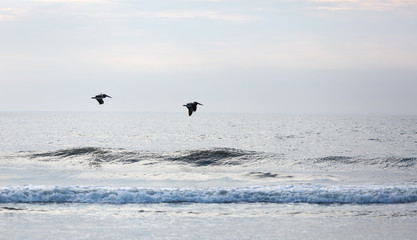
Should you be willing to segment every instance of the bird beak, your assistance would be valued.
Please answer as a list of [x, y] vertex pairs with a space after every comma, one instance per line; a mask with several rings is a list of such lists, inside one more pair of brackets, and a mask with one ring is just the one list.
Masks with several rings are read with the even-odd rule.
[[196, 104], [201, 105], [202, 105], [204, 104], [198, 103]]
[[112, 97], [107, 95], [107, 97], [112, 98]]

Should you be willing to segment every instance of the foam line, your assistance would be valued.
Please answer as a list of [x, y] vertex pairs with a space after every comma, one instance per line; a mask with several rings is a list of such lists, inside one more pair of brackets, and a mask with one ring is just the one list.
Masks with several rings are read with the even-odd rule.
[[122, 188], [87, 186], [64, 187], [54, 186], [13, 186], [0, 188], [0, 203], [98, 203], [115, 204], [138, 203], [255, 203], [300, 203], [323, 204], [382, 204], [405, 203], [417, 202], [417, 186], [336, 186], [314, 185], [300, 184], [302, 185], [272, 186], [246, 187], [232, 188], [144, 188], [130, 187]]

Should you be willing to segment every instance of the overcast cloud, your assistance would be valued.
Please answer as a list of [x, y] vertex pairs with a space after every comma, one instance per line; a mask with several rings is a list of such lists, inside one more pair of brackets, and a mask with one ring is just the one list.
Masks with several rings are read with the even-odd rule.
[[[185, 110], [182, 104], [195, 100], [203, 103], [205, 112], [252, 112], [329, 114], [417, 114], [417, 2], [402, 0], [262, 0], [258, 1], [242, 0], [168, 0], [164, 1], [102, 0], [2, 0], [0, 4], [0, 111], [118, 111], [141, 112], [180, 112]], [[100, 107], [90, 96], [104, 92], [113, 97]]]

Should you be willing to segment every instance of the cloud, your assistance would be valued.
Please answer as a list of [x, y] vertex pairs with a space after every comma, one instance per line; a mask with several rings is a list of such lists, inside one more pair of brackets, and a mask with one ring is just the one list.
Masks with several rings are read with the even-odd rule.
[[252, 15], [236, 13], [231, 13], [215, 11], [208, 11], [186, 10], [167, 10], [169, 11], [164, 11], [152, 13], [148, 15], [156, 18], [173, 19], [205, 19], [221, 21], [240, 22], [245, 22], [257, 19], [259, 19], [259, 17]]
[[351, 10], [354, 8], [346, 7], [336, 7], [324, 6], [320, 6], [316, 8], [319, 10], [323, 10], [334, 11], [338, 11]]
[[32, 0], [32, 2], [43, 2], [60, 3], [104, 3], [109, 1], [107, 0]]
[[[349, 44], [342, 42], [331, 44], [324, 42], [320, 38], [306, 37], [305, 39], [296, 41], [285, 41], [272, 44], [259, 45], [255, 46], [250, 43], [238, 42], [219, 42], [206, 45], [207, 49], [195, 49], [173, 44], [165, 44], [157, 43], [138, 46], [120, 46], [116, 49], [102, 52], [98, 49], [85, 50], [83, 59], [74, 62], [87, 61], [86, 65], [95, 65], [100, 69], [111, 69], [122, 72], [171, 73], [206, 72], [214, 72], [229, 69], [279, 69], [302, 70], [330, 70], [375, 69], [417, 69], [417, 64], [415, 60], [417, 56], [414, 52], [411, 52], [395, 43], [396, 40], [410, 46], [407, 40], [398, 39], [380, 43], [353, 43]], [[74, 54], [77, 56], [82, 54]]]
[[345, 10], [355, 10], [378, 11], [388, 11], [398, 9], [402, 9], [409, 10], [409, 8], [416, 9], [417, 7], [417, 1], [403, 0], [365, 0], [367, 1], [361, 0], [313, 0], [313, 2], [319, 4], [320, 6], [316, 8], [323, 10], [338, 11]]
[[[206, 20], [226, 22], [243, 23], [250, 21], [256, 21], [263, 18], [254, 12], [260, 11], [254, 11], [248, 12], [244, 10], [232, 10], [212, 8], [203, 9], [192, 9], [191, 6], [182, 4], [163, 6], [156, 8], [151, 4], [146, 4], [141, 1], [123, 2], [104, 0], [30, 0], [30, 4], [26, 4], [26, 12], [32, 12], [50, 15], [80, 15], [84, 17], [98, 19], [102, 18], [125, 19], [158, 19], [175, 21], [182, 20]], [[18, 9], [4, 9], [3, 14], [0, 7], [0, 19], [10, 19], [13, 17], [7, 15], [22, 13], [17, 11]], [[218, 2], [211, 0], [205, 0], [203, 1]], [[89, 8], [85, 6], [90, 5]]]
[[16, 19], [20, 16], [24, 15], [26, 12], [26, 10], [21, 8], [0, 8], [0, 21], [11, 21]]

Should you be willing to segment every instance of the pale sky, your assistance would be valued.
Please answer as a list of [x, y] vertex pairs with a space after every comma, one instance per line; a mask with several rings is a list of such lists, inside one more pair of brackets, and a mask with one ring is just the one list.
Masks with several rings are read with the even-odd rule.
[[[0, 111], [56, 111], [187, 112], [183, 104], [196, 100], [204, 104], [198, 111], [223, 112], [327, 114], [398, 114], [417, 115], [417, 0], [164, 0], [0, 0]], [[90, 97], [103, 92], [113, 97], [100, 105]]]

